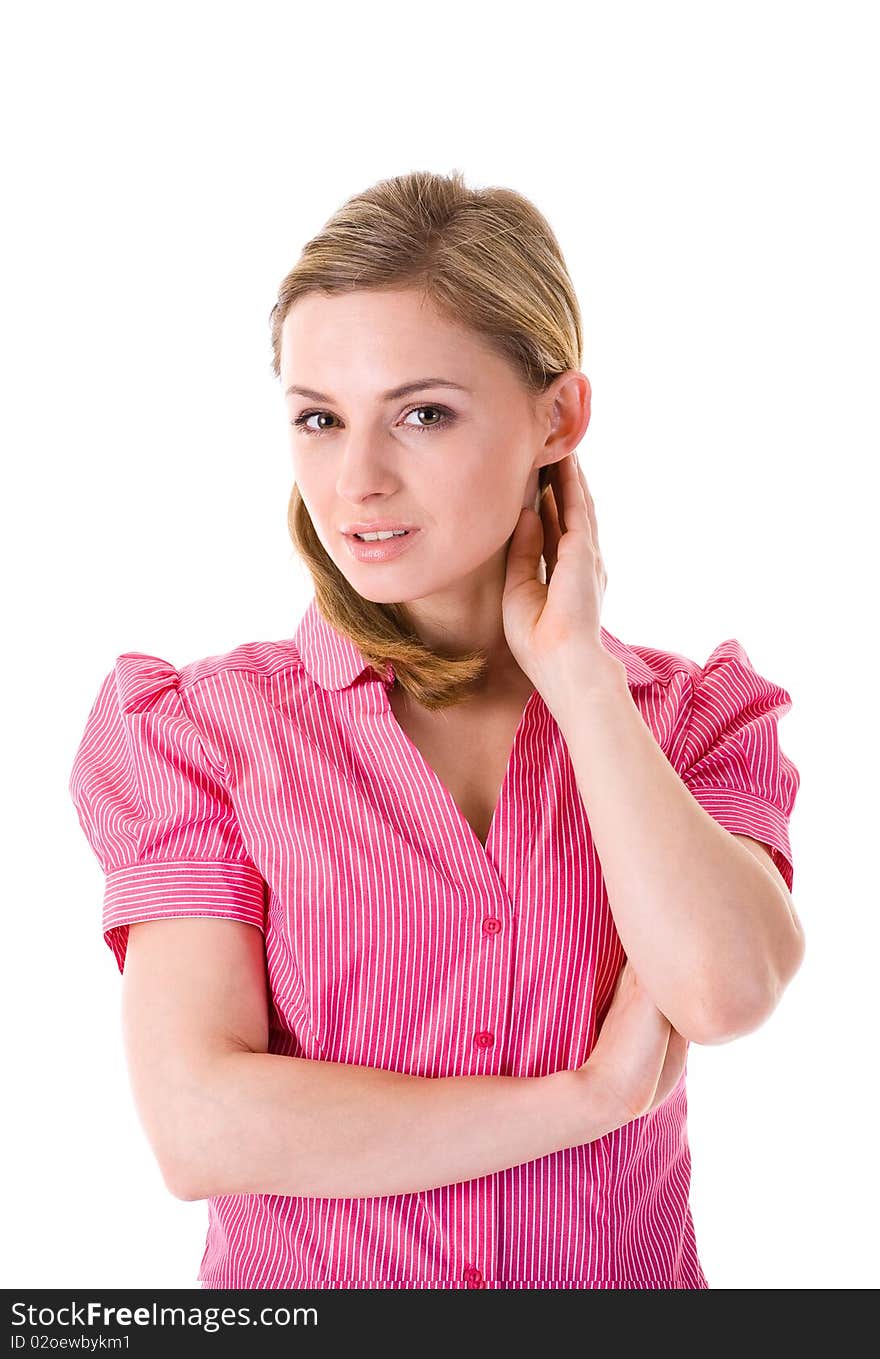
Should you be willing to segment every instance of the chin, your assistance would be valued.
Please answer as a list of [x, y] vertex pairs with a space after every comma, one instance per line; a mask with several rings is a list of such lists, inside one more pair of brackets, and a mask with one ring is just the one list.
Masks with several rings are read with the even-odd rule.
[[338, 561], [336, 564], [352, 589], [365, 600], [378, 604], [403, 603], [407, 601], [401, 599], [401, 589], [405, 590], [407, 583], [402, 572], [400, 582], [396, 583], [388, 579], [380, 589], [375, 579], [371, 582], [369, 578], [372, 567], [364, 565], [362, 572], [352, 573], [350, 562], [344, 569]]
[[401, 598], [400, 591], [393, 588], [388, 588], [384, 592], [368, 591], [361, 589], [355, 582], [349, 581], [353, 589], [364, 599], [375, 604], [390, 605], [404, 605], [421, 596], [412, 596], [408, 598]]

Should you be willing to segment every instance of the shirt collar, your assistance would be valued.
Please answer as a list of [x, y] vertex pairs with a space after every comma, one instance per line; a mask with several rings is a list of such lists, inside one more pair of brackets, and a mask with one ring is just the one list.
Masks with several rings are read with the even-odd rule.
[[318, 685], [327, 690], [339, 690], [349, 687], [370, 664], [364, 658], [360, 650], [348, 637], [331, 626], [325, 619], [313, 596], [294, 633], [294, 642], [307, 672]]
[[[332, 627], [325, 619], [314, 596], [306, 609], [294, 633], [294, 642], [307, 673], [321, 688], [337, 691], [351, 686], [372, 663], [365, 660], [360, 650], [349, 638]], [[658, 678], [657, 674], [637, 652], [600, 626], [601, 638], [606, 649], [625, 666], [628, 687], [654, 683]], [[383, 682], [381, 676], [376, 672], [377, 679]]]

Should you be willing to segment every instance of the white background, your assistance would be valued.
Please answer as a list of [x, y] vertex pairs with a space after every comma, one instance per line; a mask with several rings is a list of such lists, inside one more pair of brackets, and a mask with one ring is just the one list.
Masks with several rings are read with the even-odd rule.
[[791, 824], [795, 902], [807, 934], [807, 957], [773, 1017], [755, 1033], [723, 1047], [691, 1047], [688, 1081], [693, 1213], [702, 1263], [712, 1288], [877, 1287], [877, 883], [877, 542], [878, 371], [877, 54], [870, 4], [734, 3], [370, 6], [174, 4], [27, 4], [6, 17], [0, 75], [3, 121], [4, 596], [5, 1064], [3, 1284], [22, 1287], [194, 1287], [207, 1227], [207, 1203], [178, 1201], [167, 1192], [133, 1109], [118, 1020], [122, 980], [99, 931], [103, 877], [83, 838], [67, 788], [71, 762], [99, 682], [122, 651], [152, 652], [179, 666], [250, 640], [290, 637], [312, 590], [286, 533], [291, 472], [281, 391], [270, 371], [268, 313], [303, 244], [351, 193], [402, 171], [462, 169], [471, 185], [505, 184], [532, 198], [556, 230], [582, 304], [594, 417], [578, 452], [595, 502], [608, 583], [601, 621], [620, 638], [704, 659], [721, 639], [739, 638], [756, 668], [793, 695], [779, 735], [803, 779]]

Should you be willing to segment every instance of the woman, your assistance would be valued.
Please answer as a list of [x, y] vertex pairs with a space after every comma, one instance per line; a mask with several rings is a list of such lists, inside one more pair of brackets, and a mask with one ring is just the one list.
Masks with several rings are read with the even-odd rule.
[[578, 305], [553, 232], [531, 203], [507, 189], [469, 190], [460, 177], [415, 173], [379, 183], [344, 205], [308, 245], [282, 284], [271, 317], [273, 371], [283, 389], [296, 479], [288, 522], [316, 591], [292, 639], [251, 643], [182, 666], [136, 652], [118, 656], [90, 712], [69, 785], [83, 828], [106, 874], [103, 933], [124, 975], [125, 1038], [135, 1099], [168, 1188], [181, 1199], [208, 1198], [209, 1231], [198, 1277], [204, 1287], [451, 1288], [706, 1288], [690, 1211], [685, 1076], [687, 1042], [724, 1042], [764, 1021], [799, 965], [804, 941], [791, 901], [790, 817], [800, 776], [777, 742], [789, 693], [756, 673], [738, 640], [721, 641], [704, 666], [674, 653], [624, 643], [599, 624], [605, 579], [591, 494], [573, 455], [591, 415]]

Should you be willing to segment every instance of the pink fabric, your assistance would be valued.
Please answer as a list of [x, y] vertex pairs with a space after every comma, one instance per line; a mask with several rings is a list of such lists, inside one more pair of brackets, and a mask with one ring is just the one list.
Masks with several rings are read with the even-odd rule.
[[[249, 643], [176, 669], [161, 657], [123, 653], [101, 684], [74, 761], [69, 787], [83, 830], [106, 875], [102, 927], [122, 972], [130, 922], [163, 917], [210, 916], [246, 921], [263, 931], [271, 989], [270, 1052], [434, 1076], [483, 1073], [535, 1076], [582, 1065], [590, 1052], [624, 958], [565, 741], [539, 693], [532, 693], [521, 718], [485, 850], [439, 778], [395, 720], [387, 684], [348, 640], [325, 623], [313, 598], [291, 640]], [[685, 1075], [660, 1107], [603, 1137], [490, 1175], [417, 1193], [367, 1198], [226, 1195], [208, 1199], [209, 1231], [197, 1279], [207, 1288], [706, 1288], [689, 1205], [690, 1168]], [[779, 746], [777, 724], [792, 702], [786, 690], [756, 673], [738, 640], [721, 641], [703, 667], [678, 654], [623, 643], [603, 629], [603, 644], [624, 663], [632, 696], [661, 747], [696, 799], [726, 828], [764, 841], [791, 888], [789, 825], [799, 773]]]

